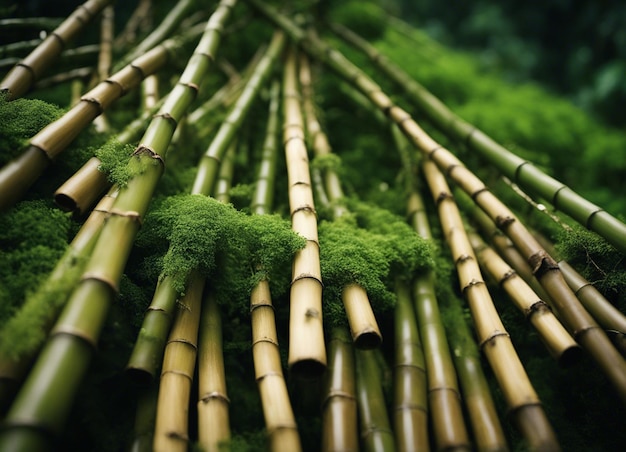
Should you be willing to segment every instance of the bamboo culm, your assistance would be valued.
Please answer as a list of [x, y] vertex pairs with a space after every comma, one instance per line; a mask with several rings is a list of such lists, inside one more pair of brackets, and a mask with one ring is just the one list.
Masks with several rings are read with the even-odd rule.
[[157, 183], [161, 176], [168, 146], [177, 124], [184, 115], [213, 60], [220, 39], [220, 31], [235, 2], [223, 0], [207, 23], [205, 30], [178, 83], [171, 92], [160, 111], [150, 124], [134, 156], [129, 162], [130, 169], [137, 174], [119, 194], [86, 266], [82, 279], [72, 294], [51, 335], [5, 419], [5, 427], [0, 434], [0, 450], [10, 444], [14, 450], [40, 450], [50, 445], [50, 436], [57, 436], [62, 429], [81, 381], [88, 367], [109, 309], [118, 289], [120, 279], [141, 221], [145, 214]]

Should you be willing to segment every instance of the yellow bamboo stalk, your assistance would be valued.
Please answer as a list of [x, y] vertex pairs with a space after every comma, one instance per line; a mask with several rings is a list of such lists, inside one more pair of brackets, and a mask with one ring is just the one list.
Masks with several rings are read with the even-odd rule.
[[326, 353], [322, 321], [322, 286], [317, 229], [317, 218], [312, 193], [307, 150], [304, 139], [303, 121], [297, 84], [296, 69], [297, 61], [293, 47], [287, 55], [284, 74], [283, 107], [285, 121], [283, 137], [288, 172], [289, 202], [293, 230], [303, 236], [307, 241], [304, 249], [298, 252], [294, 259], [290, 297], [290, 316], [288, 365], [295, 374], [320, 375], [326, 369]]
[[490, 247], [475, 233], [470, 233], [469, 238], [475, 251], [480, 265], [507, 293], [516, 306], [525, 316], [537, 331], [549, 352], [562, 366], [570, 366], [581, 358], [581, 349], [550, 309], [546, 302], [540, 298], [524, 280]]
[[198, 401], [197, 405], [198, 415], [198, 429], [199, 443], [206, 452], [215, 452], [221, 450], [221, 446], [230, 439], [229, 402], [226, 385], [222, 347], [222, 325], [219, 307], [213, 292], [209, 289], [204, 297], [202, 312], [198, 361]]
[[199, 274], [195, 273], [190, 276], [190, 280], [185, 294], [179, 301], [175, 322], [170, 333], [164, 356], [157, 407], [157, 413], [153, 446], [155, 451], [186, 451], [189, 443], [188, 428], [188, 408], [196, 360], [198, 332], [204, 280]]
[[88, 0], [77, 8], [53, 31], [30, 54], [14, 67], [9, 72], [0, 83], [0, 91], [8, 91], [8, 99], [15, 99], [25, 94], [55, 60], [66, 46], [68, 42], [75, 38], [95, 16], [99, 14], [112, 0]]
[[493, 304], [492, 300], [483, 279], [457, 207], [443, 175], [433, 161], [424, 161], [423, 166], [425, 177], [437, 206], [443, 233], [450, 248], [457, 270], [460, 286], [468, 302], [474, 323], [478, 341], [488, 360], [501, 389], [508, 408], [518, 429], [533, 450], [561, 450], [558, 442], [537, 395], [529, 379]]
[[268, 449], [274, 451], [298, 451], [302, 448], [295, 418], [291, 405], [282, 369], [277, 337], [275, 318], [268, 281], [263, 279], [253, 290], [251, 295], [252, 349], [254, 361], [255, 375], [261, 398], [267, 433], [269, 440]]

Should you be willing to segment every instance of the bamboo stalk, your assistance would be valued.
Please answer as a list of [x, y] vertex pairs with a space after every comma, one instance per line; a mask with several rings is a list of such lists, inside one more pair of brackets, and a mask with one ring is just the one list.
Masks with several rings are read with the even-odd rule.
[[135, 87], [147, 75], [151, 74], [160, 68], [168, 60], [168, 55], [176, 45], [176, 41], [169, 41], [138, 58], [82, 96], [80, 102], [60, 118], [47, 126], [30, 139], [27, 149], [19, 158], [11, 162], [0, 170], [0, 209], [6, 209], [19, 199], [30, 186], [34, 183], [44, 170], [77, 136], [86, 127], [115, 101], [129, 90]]
[[537, 396], [494, 306], [479, 269], [477, 261], [466, 233], [457, 207], [443, 175], [433, 161], [423, 161], [423, 168], [425, 176], [437, 206], [443, 233], [450, 248], [457, 270], [460, 286], [468, 302], [474, 323], [478, 341], [490, 364], [516, 425], [533, 450], [560, 450], [559, 444]]
[[87, 264], [83, 278], [71, 296], [48, 341], [6, 418], [5, 427], [0, 434], [0, 448], [11, 443], [16, 450], [31, 450], [49, 443], [50, 435], [55, 436], [61, 431], [79, 385], [87, 369], [111, 304], [116, 292], [136, 234], [162, 172], [166, 151], [178, 121], [182, 119], [212, 61], [219, 42], [219, 30], [236, 2], [223, 0], [209, 20], [204, 33], [177, 84], [173, 89], [157, 116], [151, 122], [134, 157], [129, 162], [130, 169], [136, 174], [119, 194]]
[[342, 327], [333, 327], [330, 333], [329, 346], [329, 359], [328, 370], [325, 380], [325, 395], [322, 405], [322, 451], [357, 451], [359, 447], [355, 371], [355, 360], [352, 341], [348, 331]]
[[505, 261], [475, 233], [470, 233], [469, 238], [480, 265], [507, 293], [516, 306], [537, 331], [549, 352], [562, 366], [566, 367], [572, 365], [580, 359], [581, 349], [552, 312], [549, 307], [515, 271], [507, 265]]
[[213, 180], [221, 159], [229, 143], [234, 137], [257, 95], [269, 76], [276, 60], [282, 51], [285, 40], [284, 34], [276, 31], [266, 52], [258, 64], [239, 97], [222, 124], [215, 137], [204, 154], [198, 166], [198, 176], [194, 182], [192, 193], [210, 193], [213, 187], [205, 185]]
[[349, 80], [392, 120], [397, 123], [403, 132], [416, 147], [442, 170], [446, 172], [490, 217], [509, 237], [531, 266], [535, 275], [556, 307], [557, 313], [576, 340], [593, 358], [611, 382], [623, 402], [626, 403], [626, 362], [612, 345], [605, 333], [582, 307], [579, 301], [565, 282], [554, 259], [542, 248], [537, 241], [507, 207], [492, 194], [477, 177], [466, 168], [462, 164], [452, 153], [425, 133], [406, 111], [394, 104], [378, 85], [339, 52], [311, 36], [307, 37], [301, 29], [287, 18], [258, 0], [247, 0], [256, 8], [282, 28], [308, 52], [328, 65], [343, 77]]
[[397, 279], [396, 284], [397, 301], [394, 313], [395, 327], [394, 431], [397, 448], [401, 451], [429, 451], [428, 416], [428, 398], [427, 379], [425, 358], [412, 304], [409, 285]]
[[0, 91], [8, 92], [8, 100], [23, 96], [42, 75], [60, 54], [69, 41], [75, 38], [97, 14], [98, 15], [112, 0], [88, 0], [78, 7], [27, 56], [10, 71], [0, 83]]
[[222, 328], [219, 308], [214, 294], [209, 290], [205, 296], [203, 302], [200, 337], [200, 346], [198, 358], [198, 367], [199, 371], [197, 408], [198, 412], [198, 426], [199, 442], [205, 451], [210, 452], [221, 450], [221, 445], [230, 439], [229, 410], [229, 400], [227, 394], [222, 347]]
[[389, 420], [384, 395], [382, 389], [381, 374], [375, 354], [377, 350], [355, 350], [356, 371], [356, 389], [362, 446], [365, 451], [392, 451], [396, 448], [394, 437]]
[[92, 157], [74, 175], [58, 188], [54, 195], [56, 204], [65, 211], [74, 211], [80, 214], [84, 213], [91, 207], [93, 203], [107, 188], [110, 184], [107, 179], [107, 175], [97, 169], [101, 162], [97, 157]]
[[559, 261], [558, 265], [568, 285], [572, 289], [583, 305], [600, 325], [604, 328], [616, 347], [622, 354], [626, 354], [626, 316], [619, 310], [598, 291], [595, 286], [584, 278], [570, 265], [565, 261]]
[[[114, 8], [110, 5], [103, 9], [102, 13], [100, 29], [100, 46], [95, 79], [98, 81], [106, 80], [110, 74], [112, 58], [112, 45], [114, 25]], [[109, 128], [104, 112], [94, 119], [94, 125], [99, 132], [106, 132]]]
[[308, 375], [321, 375], [326, 367], [326, 353], [322, 321], [322, 286], [317, 229], [317, 216], [315, 210], [311, 186], [307, 150], [304, 138], [304, 124], [300, 104], [300, 97], [297, 85], [297, 62], [293, 47], [288, 54], [285, 64], [283, 96], [284, 128], [283, 138], [288, 175], [290, 213], [292, 221], [292, 229], [303, 236], [307, 241], [304, 249], [297, 252], [294, 260], [290, 296], [290, 313], [288, 365], [295, 374]]
[[137, 403], [135, 419], [133, 432], [134, 434], [132, 442], [129, 448], [130, 452], [152, 452], [153, 448], [155, 422], [158, 399], [158, 385], [152, 381], [149, 385], [141, 386], [138, 390]]
[[176, 316], [165, 349], [158, 398], [153, 447], [154, 451], [186, 451], [189, 443], [188, 426], [188, 408], [196, 361], [199, 325], [200, 321], [204, 278], [194, 272], [190, 277], [184, 296], [179, 300]]
[[518, 157], [471, 124], [461, 119], [450, 110], [438, 99], [399, 67], [377, 51], [372, 45], [345, 27], [338, 24], [332, 24], [331, 29], [355, 47], [367, 55], [370, 59], [385, 75], [398, 84], [434, 125], [455, 139], [466, 144], [501, 171], [516, 184], [540, 194], [544, 198], [550, 201], [556, 209], [562, 211], [583, 225], [597, 233], [622, 252], [626, 252], [626, 224], [577, 194], [569, 187], [542, 172], [530, 162]]
[[114, 47], [122, 47], [129, 43], [135, 42], [137, 33], [144, 33], [142, 32], [152, 25], [152, 0], [139, 0], [137, 5], [127, 22], [123, 30], [116, 38], [114, 42]]
[[[353, 339], [357, 348], [377, 348], [382, 341], [382, 335], [365, 289], [357, 284], [350, 284], [342, 288], [342, 299]], [[299, 79], [303, 97], [302, 103], [306, 121], [306, 129], [309, 145], [317, 158], [332, 153], [331, 145], [317, 118], [310, 67], [308, 59], [305, 55], [300, 53]], [[342, 203], [344, 196], [339, 177], [334, 170], [328, 169], [324, 173], [326, 192], [332, 204], [334, 218], [336, 219], [349, 212]]]

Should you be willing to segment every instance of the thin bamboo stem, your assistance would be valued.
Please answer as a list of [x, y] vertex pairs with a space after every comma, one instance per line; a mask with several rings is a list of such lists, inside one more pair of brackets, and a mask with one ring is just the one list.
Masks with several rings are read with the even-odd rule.
[[457, 270], [460, 286], [468, 302], [474, 323], [477, 337], [495, 375], [509, 409], [521, 433], [526, 439], [533, 450], [559, 450], [560, 447], [550, 424], [541, 406], [540, 401], [529, 379], [493, 304], [491, 297], [482, 278], [478, 264], [465, 230], [457, 207], [443, 175], [433, 161], [423, 161], [423, 170], [433, 198], [436, 202], [444, 236], [450, 248]]
[[410, 289], [407, 283], [397, 280], [396, 285], [397, 301], [394, 314], [395, 320], [394, 415], [394, 429], [396, 445], [399, 451], [429, 451], [428, 418], [428, 397], [426, 364], [411, 298]]
[[541, 299], [523, 279], [491, 248], [475, 233], [469, 232], [469, 238], [478, 259], [480, 265], [486, 273], [490, 275], [507, 293], [516, 306], [537, 331], [549, 352], [562, 366], [570, 366], [579, 360], [581, 356], [581, 349], [560, 322], [554, 315], [545, 301]]
[[201, 312], [204, 278], [197, 273], [193, 273], [190, 277], [184, 296], [179, 300], [176, 316], [165, 350], [161, 375], [157, 407], [153, 447], [154, 451], [187, 451], [189, 442], [188, 427], [188, 409], [198, 347], [198, 334]]
[[73, 13], [69, 16], [53, 31], [26, 57], [11, 70], [0, 83], [0, 91], [8, 91], [8, 99], [13, 99], [23, 96], [42, 75], [60, 54], [69, 41], [75, 38], [97, 14], [98, 15], [112, 0], [88, 0], [75, 9]]
[[129, 169], [136, 174], [120, 192], [111, 210], [111, 215], [105, 224], [80, 282], [72, 294], [49, 339], [5, 419], [5, 427], [0, 433], [0, 449], [10, 443], [15, 450], [28, 450], [49, 443], [50, 436], [58, 435], [62, 430], [79, 385], [88, 367], [110, 307], [115, 295], [135, 237], [161, 175], [168, 146], [177, 124], [184, 115], [214, 58], [223, 22], [227, 19], [235, 1], [223, 0], [207, 23], [205, 30], [178, 83], [173, 89], [157, 116], [152, 120], [134, 156], [129, 162]]
[[294, 260], [290, 296], [290, 316], [288, 365], [295, 374], [308, 375], [321, 375], [326, 367], [326, 353], [322, 321], [322, 285], [317, 228], [317, 218], [312, 193], [307, 150], [304, 138], [304, 125], [300, 103], [300, 96], [297, 84], [297, 63], [295, 50], [291, 47], [285, 63], [283, 97], [284, 126], [283, 139], [288, 172], [289, 202], [293, 230], [303, 236], [307, 241], [304, 249], [297, 252]]

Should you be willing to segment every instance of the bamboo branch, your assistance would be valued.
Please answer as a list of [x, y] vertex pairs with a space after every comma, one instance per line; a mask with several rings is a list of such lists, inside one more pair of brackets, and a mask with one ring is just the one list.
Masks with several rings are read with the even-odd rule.
[[0, 91], [8, 91], [8, 100], [23, 96], [42, 75], [60, 54], [67, 44], [79, 34], [95, 16], [99, 14], [112, 0], [88, 0], [81, 5], [53, 31], [25, 58], [8, 73], [0, 83]]

